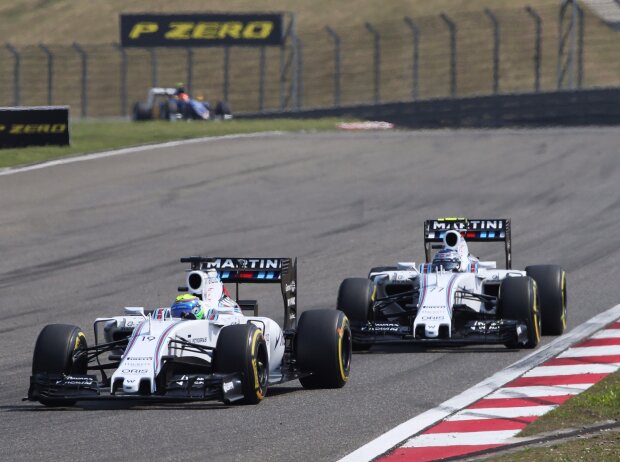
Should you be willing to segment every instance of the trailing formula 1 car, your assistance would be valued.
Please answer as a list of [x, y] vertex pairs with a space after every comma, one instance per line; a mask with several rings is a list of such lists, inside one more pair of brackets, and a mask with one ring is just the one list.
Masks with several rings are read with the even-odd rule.
[[154, 87], [149, 90], [146, 102], [136, 102], [133, 107], [132, 117], [134, 121], [159, 120], [201, 120], [218, 119], [227, 120], [233, 117], [228, 103], [224, 101], [219, 101], [214, 108], [206, 101], [189, 97], [183, 88], [170, 88]]
[[[187, 257], [180, 260], [190, 264], [186, 277], [186, 286], [178, 289], [187, 293], [178, 297], [172, 307], [146, 312], [143, 307], [126, 307], [122, 315], [97, 318], [94, 323], [94, 345], [89, 346], [82, 330], [76, 326], [61, 324], [46, 325], [38, 337], [34, 350], [28, 399], [50, 406], [64, 406], [87, 400], [122, 400], [161, 401], [218, 400], [226, 403], [241, 402], [256, 404], [264, 398], [270, 385], [298, 379], [304, 388], [338, 388], [344, 386], [349, 376], [351, 353], [351, 336], [348, 319], [342, 312], [331, 309], [306, 311], [297, 319], [297, 301], [296, 260], [289, 258], [225, 258]], [[284, 304], [284, 329], [268, 317], [259, 317], [257, 300], [238, 300], [240, 283], [279, 283]], [[236, 284], [235, 300], [230, 296], [223, 282]], [[252, 316], [245, 316], [241, 310], [252, 310]]]
[[[350, 320], [354, 350], [363, 350], [378, 342], [410, 341], [426, 344], [503, 344], [509, 348], [536, 348], [542, 335], [561, 335], [566, 327], [566, 272], [557, 265], [536, 265], [526, 267], [524, 271], [511, 269], [511, 219], [470, 220], [463, 218], [444, 218], [424, 221], [425, 262], [417, 266], [412, 262], [399, 263], [395, 266], [371, 268], [368, 278], [347, 278], [340, 284], [336, 307], [345, 313]], [[470, 254], [467, 242], [504, 242], [507, 268], [499, 270], [495, 261], [481, 261]]]

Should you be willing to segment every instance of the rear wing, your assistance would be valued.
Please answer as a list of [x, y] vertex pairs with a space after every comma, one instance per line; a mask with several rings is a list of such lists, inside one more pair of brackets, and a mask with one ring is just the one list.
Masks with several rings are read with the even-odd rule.
[[426, 262], [431, 262], [431, 249], [436, 247], [431, 244], [436, 243], [442, 243], [446, 231], [451, 230], [455, 230], [460, 232], [467, 242], [504, 242], [505, 246], [506, 264], [506, 269], [511, 269], [512, 260], [511, 253], [511, 219], [477, 219], [455, 218], [442, 218], [438, 219], [426, 220], [424, 224], [424, 239]]
[[284, 329], [296, 328], [297, 310], [296, 290], [297, 278], [297, 258], [235, 258], [192, 256], [180, 258], [181, 263], [190, 263], [190, 271], [215, 269], [223, 283], [235, 283], [237, 302], [239, 293], [239, 284], [259, 284], [280, 283], [285, 315], [284, 320]]

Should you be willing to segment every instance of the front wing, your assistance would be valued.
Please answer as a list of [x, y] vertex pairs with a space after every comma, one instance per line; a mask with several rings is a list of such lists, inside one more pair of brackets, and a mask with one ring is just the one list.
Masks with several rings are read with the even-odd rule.
[[243, 399], [241, 375], [237, 374], [188, 374], [173, 376], [165, 385], [164, 389], [155, 394], [126, 394], [121, 391], [111, 392], [110, 387], [102, 385], [94, 375], [75, 375], [37, 374], [30, 377], [30, 386], [26, 400], [35, 401], [48, 401], [60, 404], [64, 402], [68, 404], [78, 401], [121, 400], [154, 401], [167, 402], [218, 400], [227, 404]]
[[525, 344], [527, 340], [527, 327], [525, 323], [513, 320], [474, 320], [466, 323], [461, 329], [452, 332], [451, 336], [432, 338], [427, 338], [419, 333], [414, 333], [412, 325], [404, 325], [386, 322], [365, 323], [350, 321], [353, 342], [360, 344], [391, 343], [404, 341], [425, 344], [503, 344], [514, 343]]

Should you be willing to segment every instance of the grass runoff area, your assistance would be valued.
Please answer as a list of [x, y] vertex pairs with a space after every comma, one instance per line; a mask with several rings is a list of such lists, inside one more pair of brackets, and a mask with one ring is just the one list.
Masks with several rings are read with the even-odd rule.
[[336, 130], [336, 124], [343, 121], [342, 119], [326, 118], [310, 120], [289, 119], [269, 120], [239, 120], [203, 122], [197, 121], [171, 122], [161, 121], [130, 123], [121, 121], [107, 122], [74, 122], [71, 126], [71, 146], [61, 147], [32, 147], [9, 149], [0, 149], [0, 168], [37, 163], [68, 156], [91, 153], [126, 147], [203, 137], [271, 131], [315, 131]]
[[[584, 392], [570, 399], [528, 426], [517, 437], [530, 437], [560, 430], [576, 429], [606, 422], [620, 420], [620, 371], [608, 376]], [[613, 431], [601, 431], [577, 437], [567, 441], [544, 444], [537, 444], [530, 447], [503, 455], [497, 455], [483, 460], [491, 460], [499, 462], [520, 462], [524, 460], [546, 462], [603, 461], [620, 460], [620, 428]]]

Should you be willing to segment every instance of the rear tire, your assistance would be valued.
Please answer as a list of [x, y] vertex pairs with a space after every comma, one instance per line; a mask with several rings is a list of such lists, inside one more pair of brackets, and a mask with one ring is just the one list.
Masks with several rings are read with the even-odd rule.
[[540, 305], [542, 329], [542, 335], [562, 335], [566, 327], [566, 273], [559, 265], [535, 265], [524, 268], [528, 275], [536, 281], [540, 299]]
[[247, 404], [257, 404], [264, 399], [267, 392], [269, 375], [268, 350], [261, 330], [252, 324], [240, 324], [223, 327], [220, 332], [217, 340], [214, 358], [214, 371], [221, 373], [240, 373], [242, 377], [242, 387], [244, 398], [243, 402]]
[[[33, 354], [32, 375], [41, 374], [51, 374], [68, 375], [75, 374], [84, 375], [87, 371], [87, 362], [85, 358], [77, 362], [74, 361], [74, 355], [77, 350], [87, 348], [86, 337], [80, 328], [72, 325], [58, 324], [52, 324], [44, 327], [36, 341]], [[50, 398], [42, 398], [38, 401], [47, 406], [72, 406], [76, 401], [61, 400]]]
[[[520, 321], [526, 324], [527, 330], [527, 341], [523, 347], [527, 349], [533, 349], [538, 345], [540, 340], [541, 324], [539, 299], [536, 282], [532, 278], [527, 277], [507, 277], [501, 282], [499, 294], [500, 304], [500, 318]], [[519, 348], [519, 344], [516, 341], [505, 344], [509, 348]]]
[[300, 382], [304, 388], [340, 388], [344, 386], [349, 378], [352, 349], [351, 334], [348, 318], [339, 310], [306, 310], [300, 317], [295, 340], [296, 358], [298, 367], [302, 373], [312, 373], [312, 375], [301, 377]]

